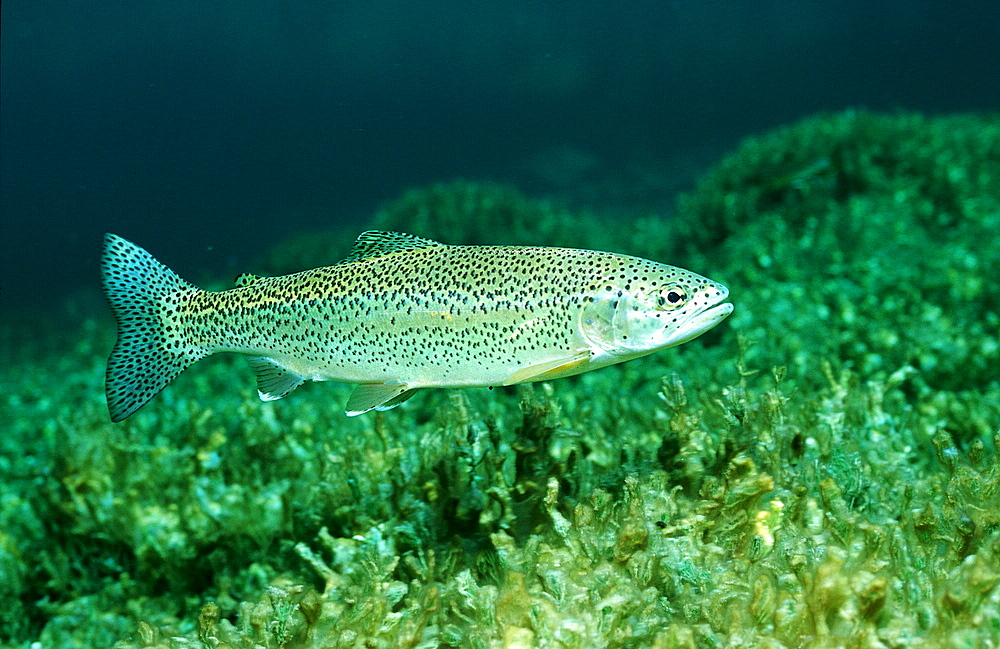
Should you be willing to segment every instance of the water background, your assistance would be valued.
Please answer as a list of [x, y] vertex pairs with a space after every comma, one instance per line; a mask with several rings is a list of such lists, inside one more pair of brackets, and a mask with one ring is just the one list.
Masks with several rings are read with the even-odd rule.
[[[512, 181], [530, 193], [556, 193], [612, 207], [638, 199], [630, 188], [651, 175], [640, 209], [668, 214], [675, 195], [743, 137], [816, 112], [858, 107], [938, 113], [1000, 109], [1000, 4], [986, 0], [961, 2], [844, 0], [836, 3], [733, 1], [422, 2], [381, 0], [313, 2], [150, 0], [145, 2], [8, 0], [2, 6], [2, 101], [0, 147], [0, 310], [44, 309], [67, 296], [97, 286], [101, 236], [108, 230], [136, 241], [191, 279], [244, 269], [272, 242], [299, 231], [339, 224], [361, 228], [376, 208], [408, 187], [458, 177]], [[609, 190], [588, 193], [575, 190], [610, 177]]]

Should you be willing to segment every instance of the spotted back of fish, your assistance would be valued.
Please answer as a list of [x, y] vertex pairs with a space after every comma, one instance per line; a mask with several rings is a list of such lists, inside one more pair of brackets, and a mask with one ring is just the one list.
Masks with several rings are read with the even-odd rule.
[[[209, 293], [187, 284], [135, 245], [109, 234], [105, 250], [105, 287], [120, 324], [119, 340], [108, 364], [108, 398], [113, 420], [122, 420], [151, 398], [191, 361], [221, 350], [246, 354], [257, 376], [259, 396], [266, 400], [282, 398], [307, 379], [359, 383], [347, 406], [348, 414], [395, 407], [419, 388], [505, 385], [567, 376], [642, 355], [691, 338], [728, 315], [732, 305], [720, 304], [729, 292], [721, 285], [685, 270], [634, 257], [595, 251], [540, 247], [452, 246], [401, 233], [363, 232], [350, 256], [339, 264], [281, 277], [240, 276], [236, 289]], [[159, 379], [146, 383], [141, 378], [150, 366]]]

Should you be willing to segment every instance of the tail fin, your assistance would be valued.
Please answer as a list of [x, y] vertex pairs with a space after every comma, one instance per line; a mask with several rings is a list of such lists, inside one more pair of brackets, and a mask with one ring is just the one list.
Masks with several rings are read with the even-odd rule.
[[161, 317], [163, 311], [177, 305], [177, 300], [169, 297], [178, 292], [201, 291], [196, 287], [186, 282], [140, 247], [111, 233], [105, 235], [101, 269], [103, 287], [118, 324], [118, 337], [109, 357], [106, 374], [106, 394], [111, 420], [117, 422], [124, 420], [155, 396], [188, 366], [210, 352], [189, 344], [175, 332], [166, 330]]

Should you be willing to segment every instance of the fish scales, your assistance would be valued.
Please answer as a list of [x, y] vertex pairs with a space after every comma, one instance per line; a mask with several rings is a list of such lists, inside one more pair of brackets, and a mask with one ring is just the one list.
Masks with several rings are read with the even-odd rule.
[[[257, 376], [259, 397], [266, 400], [282, 398], [305, 380], [333, 380], [360, 384], [347, 404], [348, 415], [394, 407], [421, 388], [493, 386], [563, 377], [634, 358], [690, 339], [724, 319], [732, 309], [726, 287], [687, 270], [625, 255], [577, 249], [497, 246], [452, 246], [400, 233], [363, 232], [350, 257], [338, 264], [273, 279], [242, 275], [235, 289], [208, 293], [186, 283], [136, 245], [108, 234], [103, 265], [105, 288], [119, 322], [119, 338], [108, 365], [108, 399], [113, 421], [125, 418], [150, 399], [192, 361], [215, 352], [246, 353]], [[156, 340], [133, 354], [137, 302], [150, 317], [139, 327], [142, 336]], [[152, 376], [138, 368], [145, 362], [155, 367]]]
[[[393, 255], [364, 262], [313, 270], [286, 277], [263, 280], [250, 286], [221, 293], [194, 293], [178, 314], [176, 328], [198, 333], [192, 341], [199, 345], [297, 359], [303, 367], [319, 368], [347, 382], [366, 382], [374, 370], [395, 378], [404, 370], [412, 383], [452, 382], [456, 385], [496, 385], [520, 366], [541, 359], [538, 355], [573, 345], [575, 308], [603, 282], [610, 281], [626, 269], [620, 257], [587, 251], [546, 248], [442, 247], [403, 253], [405, 261]], [[476, 369], [476, 376], [467, 376], [469, 360], [486, 369]], [[605, 265], [598, 277], [593, 272], [597, 264]]]

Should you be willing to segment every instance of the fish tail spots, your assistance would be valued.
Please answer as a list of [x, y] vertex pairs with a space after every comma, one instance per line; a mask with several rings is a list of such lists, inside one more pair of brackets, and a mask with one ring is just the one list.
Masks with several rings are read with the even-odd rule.
[[102, 285], [118, 324], [117, 340], [109, 357], [106, 374], [106, 394], [111, 421], [116, 422], [124, 420], [155, 396], [187, 367], [211, 352], [188, 343], [181, 333], [164, 323], [165, 312], [177, 306], [180, 296], [201, 290], [186, 282], [140, 247], [111, 233], [105, 235], [102, 263]]

